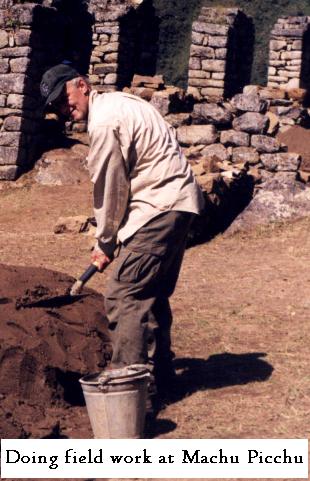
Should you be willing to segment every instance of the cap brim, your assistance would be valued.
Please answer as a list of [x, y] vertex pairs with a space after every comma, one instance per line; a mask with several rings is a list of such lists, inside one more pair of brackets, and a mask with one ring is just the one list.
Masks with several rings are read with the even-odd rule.
[[46, 108], [48, 107], [60, 96], [67, 81], [68, 80], [63, 80], [59, 82], [59, 83], [53, 90], [47, 98], [44, 107]]

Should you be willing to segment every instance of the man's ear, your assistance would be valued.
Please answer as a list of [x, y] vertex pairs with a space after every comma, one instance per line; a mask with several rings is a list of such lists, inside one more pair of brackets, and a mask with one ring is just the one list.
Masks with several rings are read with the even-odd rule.
[[81, 78], [79, 79], [78, 80], [78, 87], [81, 92], [86, 96], [89, 94], [89, 86], [85, 80]]

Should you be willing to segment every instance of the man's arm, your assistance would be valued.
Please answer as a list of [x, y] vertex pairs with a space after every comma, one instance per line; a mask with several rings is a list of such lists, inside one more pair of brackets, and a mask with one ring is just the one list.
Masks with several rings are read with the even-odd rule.
[[92, 259], [104, 264], [101, 269], [112, 259], [116, 243], [117, 233], [127, 209], [130, 185], [126, 163], [121, 151], [117, 126], [107, 125], [98, 125], [91, 135], [90, 151], [88, 158], [88, 165], [92, 181], [94, 184], [94, 211], [97, 223], [97, 229], [96, 233], [97, 243]]

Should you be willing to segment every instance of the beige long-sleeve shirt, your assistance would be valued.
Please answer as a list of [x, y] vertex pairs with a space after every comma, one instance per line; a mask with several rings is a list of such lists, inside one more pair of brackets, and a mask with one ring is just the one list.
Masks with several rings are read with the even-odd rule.
[[88, 166], [92, 182], [94, 183], [94, 211], [97, 222], [96, 237], [98, 241], [98, 246], [106, 255], [111, 256], [115, 247], [117, 237], [122, 243], [154, 217], [163, 212], [174, 210], [198, 213], [202, 210], [204, 203], [201, 191], [195, 180], [189, 165], [182, 152], [177, 141], [174, 128], [167, 123], [153, 106], [138, 97], [120, 92], [100, 94], [93, 90], [90, 94], [88, 128], [90, 139], [90, 152], [88, 158]]

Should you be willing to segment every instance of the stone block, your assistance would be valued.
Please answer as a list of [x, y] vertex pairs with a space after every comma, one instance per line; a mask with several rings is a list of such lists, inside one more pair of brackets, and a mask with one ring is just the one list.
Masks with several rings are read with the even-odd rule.
[[29, 46], [31, 35], [33, 34], [32, 30], [28, 29], [17, 29], [14, 36], [15, 40], [17, 46]]
[[302, 50], [303, 46], [302, 45], [302, 40], [294, 40], [292, 44], [292, 49], [295, 50]]
[[0, 49], [4, 48], [5, 47], [9, 44], [9, 37], [7, 32], [3, 30], [0, 30]]
[[[205, 87], [209, 86], [209, 81], [211, 81], [207, 78], [196, 78], [190, 77], [188, 80], [188, 84], [189, 86], [200, 87]], [[206, 74], [208, 73], [207, 71]]]
[[225, 72], [212, 72], [211, 77], [213, 79], [220, 80], [224, 80], [226, 75]]
[[196, 57], [214, 59], [215, 57], [215, 53], [213, 48], [206, 46], [204, 46], [192, 45], [190, 49], [190, 56], [192, 57]]
[[234, 108], [238, 109], [236, 110], [247, 112], [245, 111], [251, 112], [264, 113], [267, 108], [267, 102], [263, 99], [261, 99], [259, 95], [254, 94], [250, 95], [242, 94], [237, 94], [232, 98], [231, 102]]
[[25, 73], [29, 69], [30, 63], [30, 59], [28, 58], [18, 58], [14, 59], [11, 59], [10, 62], [10, 68], [12, 73]]
[[232, 125], [235, 130], [247, 132], [251, 134], [262, 134], [266, 132], [269, 124], [269, 120], [267, 116], [256, 112], [247, 112], [239, 117], [235, 118]]
[[104, 58], [104, 62], [109, 63], [116, 63], [118, 60], [119, 54], [118, 52], [115, 52], [111, 53], [105, 54]]
[[218, 173], [206, 173], [196, 177], [196, 179], [201, 188], [206, 194], [210, 194], [216, 190], [216, 187], [219, 182], [221, 182], [221, 175]]
[[228, 34], [229, 30], [230, 27], [226, 25], [212, 24], [213, 23], [197, 22], [197, 21], [192, 23], [192, 31], [200, 33], [204, 33], [212, 35], [225, 36]]
[[226, 36], [220, 37], [222, 36], [210, 36], [209, 39], [208, 45], [211, 47], [226, 47], [228, 42], [228, 37]]
[[93, 53], [98, 56], [97, 52], [105, 53], [118, 52], [119, 48], [119, 43], [117, 42], [110, 43], [112, 42], [102, 45], [97, 46]]
[[216, 125], [225, 125], [229, 124], [232, 120], [232, 113], [227, 109], [217, 104], [213, 103], [201, 103], [194, 106], [193, 114], [193, 118], [196, 119], [205, 121], [209, 123], [212, 123]]
[[194, 78], [192, 79], [202, 78], [204, 79], [212, 77], [210, 72], [206, 72], [201, 70], [190, 70], [189, 69], [188, 74], [189, 79]]
[[30, 55], [32, 50], [31, 47], [27, 46], [23, 46], [21, 47], [15, 47], [9, 48], [11, 47], [1, 49], [1, 55], [4, 59], [4, 57], [13, 58], [22, 57], [26, 57]]
[[281, 146], [280, 142], [276, 139], [275, 138], [264, 135], [253, 135], [251, 138], [251, 146], [257, 149], [258, 152], [263, 153], [274, 153], [279, 151], [281, 147]]
[[203, 45], [203, 42], [205, 38], [205, 35], [201, 33], [193, 32], [192, 33], [192, 43], [196, 45]]
[[89, 82], [93, 85], [99, 83], [100, 81], [100, 77], [97, 75], [90, 74], [88, 78], [89, 78]]
[[269, 53], [269, 59], [272, 60], [279, 60], [280, 58], [280, 52], [276, 52], [271, 50]]
[[224, 89], [225, 84], [224, 80], [215, 79], [212, 75], [212, 78], [208, 80], [207, 84], [205, 85], [208, 87], [213, 87], [220, 88]]
[[270, 66], [280, 67], [284, 67], [286, 64], [287, 63], [283, 60], [270, 60], [269, 63]]
[[104, 79], [104, 84], [107, 85], [113, 85], [117, 83], [117, 75], [118, 74], [110, 73], [109, 74], [108, 73]]
[[194, 70], [201, 70], [201, 59], [197, 57], [191, 57], [189, 60], [189, 69]]
[[187, 145], [193, 145], [202, 144], [207, 145], [212, 144], [216, 142], [218, 138], [218, 134], [216, 128], [212, 125], [192, 125], [190, 126], [182, 126], [177, 129], [177, 137], [180, 144]]
[[[18, 166], [14, 165], [10, 165], [9, 167], [8, 165], [2, 166], [1, 164], [0, 169], [0, 180], [11, 181], [16, 180], [19, 174], [19, 170]], [[1, 157], [0, 159], [0, 165], [1, 163]]]
[[267, 132], [267, 134], [271, 135], [275, 135], [277, 132], [279, 128], [279, 119], [277, 115], [276, 115], [272, 112], [268, 111], [266, 114], [269, 120], [269, 126]]
[[100, 41], [99, 45], [103, 45], [109, 42], [109, 41], [113, 41], [110, 36], [111, 35], [104, 34], [100, 34], [98, 37]]
[[18, 147], [4, 146], [0, 146], [0, 165], [20, 165], [22, 162], [22, 155], [24, 151]]
[[217, 144], [212, 144], [205, 147], [201, 150], [201, 154], [205, 157], [210, 158], [215, 158], [220, 161], [222, 162], [230, 160], [231, 155], [230, 154], [229, 149], [225, 148], [225, 146], [219, 143], [215, 143]]
[[271, 50], [275, 51], [279, 51], [286, 48], [287, 44], [287, 42], [283, 40], [271, 40], [269, 45], [270, 49]]
[[223, 90], [223, 89], [211, 87], [201, 88], [201, 95], [206, 98], [211, 99], [216, 99], [218, 100], [223, 98], [224, 91]]
[[291, 60], [302, 59], [302, 52], [300, 51], [288, 51], [284, 52], [281, 52], [280, 58], [286, 60]]
[[303, 35], [305, 31], [305, 29], [304, 28], [286, 29], [276, 28], [271, 31], [271, 35], [277, 37], [294, 37], [301, 38]]
[[222, 60], [202, 60], [202, 68], [207, 71], [216, 72], [225, 72], [226, 64], [226, 62]]
[[245, 146], [245, 147], [249, 146], [250, 140], [250, 135], [245, 132], [238, 131], [232, 130], [228, 130], [226, 131], [222, 131], [220, 137], [220, 142], [225, 145], [228, 146]]
[[21, 133], [0, 131], [0, 146], [13, 147], [18, 147], [22, 142], [22, 135]]
[[101, 63], [103, 64], [98, 64], [94, 66], [94, 74], [101, 75], [111, 73], [116, 73], [118, 68], [118, 65], [113, 63], [107, 64]]
[[254, 165], [258, 163], [260, 159], [258, 152], [254, 148], [250, 147], [234, 147], [232, 153], [232, 162], [237, 163], [248, 163], [252, 165]]
[[9, 72], [9, 59], [1, 59], [0, 57], [0, 74], [4, 74]]
[[98, 64], [102, 63], [102, 59], [103, 58], [92, 55], [90, 59], [90, 64]]
[[101, 26], [97, 26], [95, 27], [96, 33], [101, 34], [119, 34], [120, 32], [120, 27], [118, 23], [117, 24], [115, 23], [111, 24], [107, 23]]
[[292, 78], [286, 83], [285, 88], [287, 90], [298, 88], [300, 87], [300, 78]]
[[292, 87], [292, 89], [288, 89], [286, 92], [289, 99], [294, 100], [299, 102], [303, 102], [305, 99], [307, 94], [307, 90], [306, 89], [298, 88], [293, 89]]
[[165, 121], [167, 122], [175, 128], [177, 128], [183, 125], [190, 125], [191, 123], [191, 118], [190, 114], [186, 113], [177, 113], [175, 114], [169, 114], [165, 116]]
[[132, 81], [131, 85], [134, 87], [142, 87], [146, 85], [146, 84], [153, 85], [153, 89], [161, 87], [160, 88], [164, 87], [164, 79], [162, 75], [148, 76], [146, 76], [135, 74]]
[[37, 13], [38, 9], [42, 8], [38, 5], [34, 3], [26, 3], [22, 2], [22, 3], [14, 5], [11, 10], [13, 19], [17, 19], [19, 25], [24, 25], [29, 26], [33, 23], [34, 17]]
[[196, 87], [194, 87], [188, 86], [187, 90], [187, 94], [192, 96], [196, 101], [200, 101], [202, 98], [202, 96], [199, 89]]
[[300, 78], [301, 74], [300, 70], [289, 71], [287, 70], [279, 70], [278, 74], [281, 76], [286, 76], [288, 79], [293, 78]]
[[286, 92], [278, 88], [275, 88], [265, 87], [261, 89], [260, 88], [259, 94], [261, 98], [268, 100], [272, 99], [275, 100], [281, 100], [286, 98]]
[[7, 131], [12, 131], [17, 132], [21, 131], [28, 134], [36, 134], [38, 131], [38, 125], [36, 121], [25, 118], [20, 116], [14, 115], [9, 115], [4, 121], [3, 128]]
[[298, 153], [285, 152], [274, 154], [262, 154], [260, 157], [261, 161], [266, 169], [270, 171], [280, 171], [295, 172], [299, 169], [301, 161], [301, 157]]
[[[38, 108], [38, 99], [29, 96], [18, 94], [9, 94], [7, 98], [7, 107], [8, 107], [12, 109], [23, 109], [27, 108], [28, 110], [32, 110]], [[16, 111], [12, 111], [12, 113], [16, 113]]]
[[268, 78], [268, 82], [270, 81], [280, 83], [286, 83], [288, 81], [288, 77], [286, 76], [282, 76], [276, 75], [278, 76], [273, 76], [269, 75]]
[[176, 87], [172, 87], [165, 90], [159, 91], [155, 91], [152, 96], [150, 103], [164, 116], [170, 113], [174, 113], [180, 110], [180, 106], [182, 105], [184, 98], [184, 91]]
[[246, 85], [243, 89], [243, 94], [248, 95], [256, 95], [260, 93], [262, 87], [261, 87], [257, 85]]
[[276, 75], [277, 70], [276, 69], [275, 67], [271, 66], [268, 68], [268, 76], [271, 75]]
[[302, 59], [292, 59], [294, 60], [290, 60], [288, 64], [294, 66], [292, 65], [301, 66], [302, 62]]
[[0, 93], [0, 108], [3, 107], [5, 107], [6, 103], [6, 98], [8, 98], [4, 95], [1, 95]]

